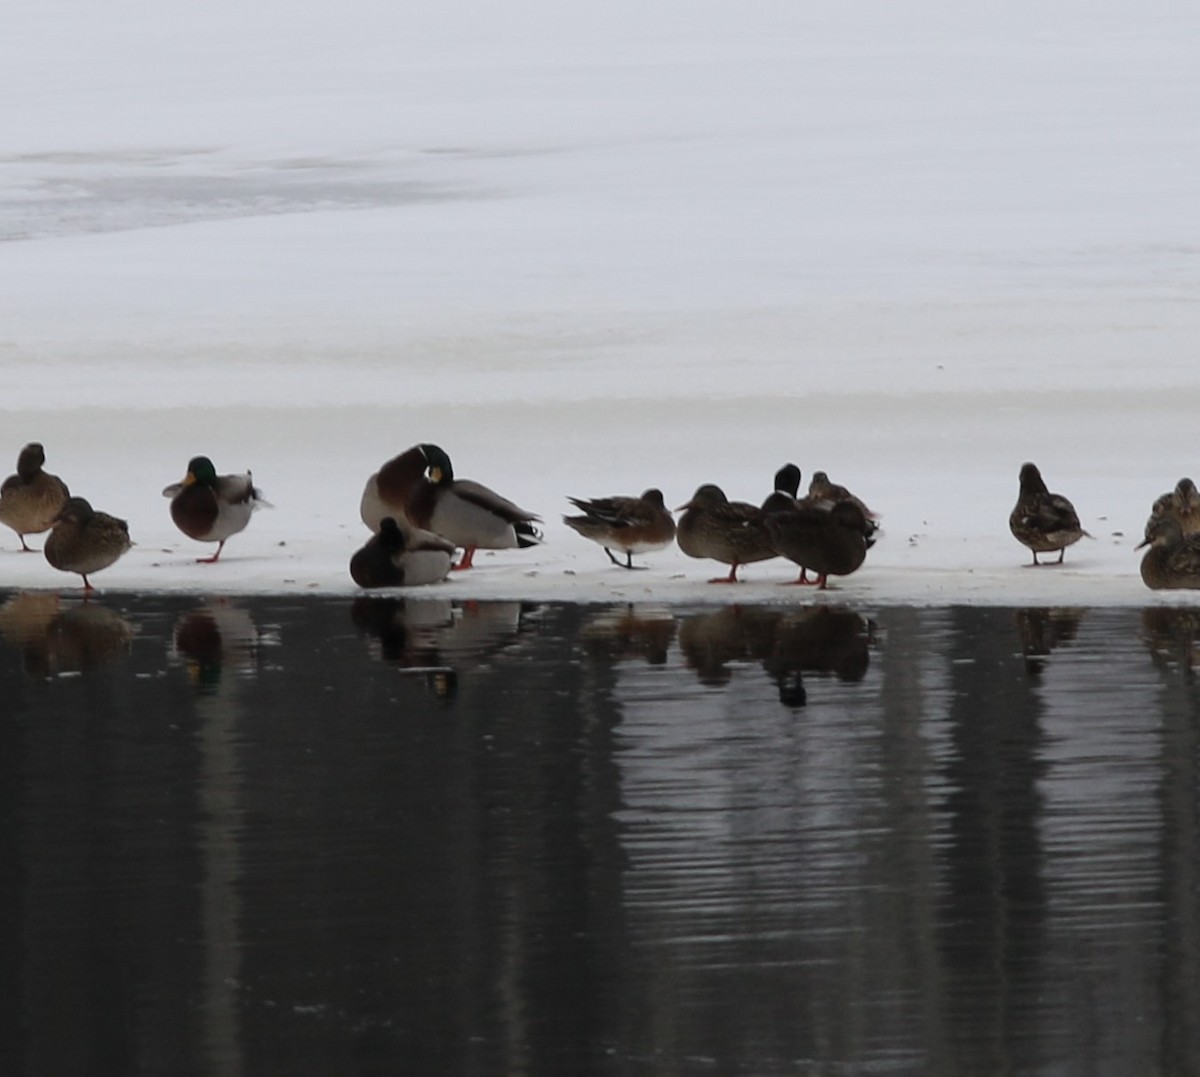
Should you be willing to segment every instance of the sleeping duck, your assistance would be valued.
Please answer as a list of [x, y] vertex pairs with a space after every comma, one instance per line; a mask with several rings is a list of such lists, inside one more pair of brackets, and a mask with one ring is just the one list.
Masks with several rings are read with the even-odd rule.
[[765, 528], [762, 510], [757, 506], [738, 501], [730, 502], [719, 486], [705, 483], [697, 489], [690, 500], [676, 510], [684, 512], [677, 525], [677, 541], [681, 550], [688, 556], [701, 559], [711, 559], [730, 566], [729, 576], [711, 579], [709, 583], [737, 583], [736, 570], [742, 565], [773, 558], [776, 554]]
[[[870, 541], [879, 529], [878, 516], [859, 498], [843, 486], [832, 482], [825, 471], [815, 471], [810, 481], [808, 492], [809, 499], [822, 501], [831, 505], [840, 502], [849, 501], [858, 507], [864, 518], [864, 536]], [[868, 540], [868, 548], [873, 543]]]
[[1200, 494], [1191, 478], [1185, 477], [1180, 479], [1173, 490], [1158, 497], [1152, 505], [1150, 516], [1151, 520], [1168, 515], [1176, 519], [1184, 536], [1200, 532]]
[[[582, 516], [563, 516], [563, 522], [582, 536], [600, 545], [614, 564], [629, 569], [640, 567], [632, 564], [632, 555], [657, 551], [669, 546], [675, 538], [676, 526], [674, 519], [666, 508], [661, 490], [651, 487], [639, 497], [617, 496], [594, 499], [566, 498], [584, 514]], [[625, 553], [624, 563], [612, 553], [613, 547]]]
[[417, 529], [392, 517], [384, 517], [380, 523], [380, 529], [352, 556], [349, 567], [350, 575], [359, 586], [366, 588], [426, 585], [444, 580], [451, 570], [456, 545], [430, 532]]
[[79, 497], [70, 497], [55, 518], [52, 529], [44, 544], [44, 555], [50, 566], [63, 571], [82, 575], [85, 592], [94, 590], [87, 576], [112, 565], [132, 546], [126, 522], [103, 512], [95, 511], [87, 500]]
[[1135, 549], [1150, 547], [1142, 559], [1140, 570], [1143, 581], [1150, 589], [1200, 589], [1200, 535], [1184, 535], [1177, 519], [1169, 515], [1150, 518], [1146, 526], [1144, 540]]
[[13, 529], [19, 537], [23, 552], [35, 552], [25, 543], [25, 535], [47, 531], [69, 496], [68, 488], [58, 477], [42, 470], [46, 458], [41, 443], [29, 443], [23, 447], [18, 457], [16, 473], [8, 477], [0, 487], [0, 522]]
[[360, 514], [366, 526], [377, 531], [384, 516], [403, 517], [413, 526], [436, 533], [465, 551], [455, 569], [471, 569], [476, 549], [526, 548], [540, 543], [543, 537], [534, 525], [541, 519], [476, 481], [455, 478], [450, 458], [438, 445], [420, 444], [393, 458], [368, 479], [360, 503]]
[[1024, 463], [1019, 474], [1020, 489], [1017, 502], [1010, 515], [1010, 529], [1015, 538], [1033, 552], [1032, 566], [1039, 566], [1038, 553], [1060, 552], [1056, 564], [1062, 564], [1066, 548], [1088, 534], [1081, 527], [1079, 518], [1071, 502], [1063, 496], [1049, 491], [1037, 467], [1032, 463]]
[[218, 543], [216, 552], [210, 557], [197, 559], [198, 563], [216, 563], [228, 538], [246, 528], [255, 509], [264, 503], [261, 491], [253, 485], [251, 473], [218, 476], [210, 458], [198, 455], [188, 462], [186, 478], [163, 489], [163, 496], [171, 498], [170, 511], [174, 523], [187, 537], [200, 541]]

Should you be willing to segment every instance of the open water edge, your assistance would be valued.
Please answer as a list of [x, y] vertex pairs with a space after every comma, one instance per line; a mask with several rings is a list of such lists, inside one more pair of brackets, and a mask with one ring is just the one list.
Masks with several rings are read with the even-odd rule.
[[15, 1074], [649, 1073], [1194, 1074], [1200, 1064], [1200, 712], [1194, 666], [1200, 612], [1186, 609], [653, 608], [400, 599], [211, 599], [109, 594], [85, 603], [42, 591], [0, 596], [0, 1071]]

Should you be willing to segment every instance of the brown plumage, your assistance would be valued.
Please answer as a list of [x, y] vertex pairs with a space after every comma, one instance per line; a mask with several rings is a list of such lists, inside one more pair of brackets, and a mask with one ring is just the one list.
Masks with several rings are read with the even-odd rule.
[[[879, 529], [878, 516], [859, 498], [842, 485], [831, 482], [826, 472], [816, 470], [811, 478], [808, 491], [809, 500], [825, 502], [830, 505], [847, 501], [857, 505], [864, 518], [864, 537], [870, 540]], [[868, 547], [873, 543], [868, 542]]]
[[866, 557], [867, 542], [864, 536], [866, 521], [861, 509], [851, 501], [837, 502], [828, 509], [813, 505], [800, 505], [778, 490], [767, 498], [763, 506], [766, 531], [776, 552], [797, 564], [802, 569], [796, 584], [808, 584], [807, 571], [817, 573], [816, 586], [825, 590], [828, 575], [849, 575], [861, 566]]
[[[594, 499], [566, 498], [582, 512], [583, 516], [563, 516], [563, 522], [582, 536], [602, 546], [611, 561], [622, 568], [634, 569], [631, 556], [660, 550], [671, 544], [677, 532], [674, 519], [666, 508], [661, 490], [651, 487], [639, 497], [617, 496]], [[613, 547], [625, 553], [624, 563], [613, 554]]]
[[450, 458], [439, 446], [421, 443], [389, 461], [367, 480], [360, 504], [360, 515], [367, 526], [377, 531], [383, 517], [404, 518], [413, 526], [436, 533], [465, 551], [456, 569], [472, 568], [475, 549], [525, 548], [540, 543], [543, 537], [534, 525], [541, 519], [476, 481], [455, 479]]
[[63, 571], [77, 573], [82, 576], [85, 591], [94, 590], [87, 576], [110, 566], [131, 547], [127, 524], [124, 520], [93, 509], [89, 502], [82, 498], [73, 497], [68, 499], [55, 519], [51, 532], [44, 543], [44, 556], [51, 566]]
[[1173, 490], [1158, 497], [1152, 505], [1150, 516], [1150, 520], [1165, 516], [1170, 516], [1176, 519], [1184, 536], [1200, 532], [1200, 494], [1191, 478], [1183, 477], [1178, 482]]
[[1088, 533], [1082, 529], [1077, 513], [1069, 500], [1063, 496], [1049, 491], [1037, 467], [1031, 463], [1024, 463], [1019, 474], [1020, 489], [1018, 499], [1009, 519], [1010, 530], [1016, 539], [1033, 552], [1033, 566], [1039, 565], [1037, 554], [1059, 551], [1058, 564], [1063, 562], [1066, 547], [1076, 542]]
[[42, 470], [46, 458], [41, 443], [29, 443], [23, 447], [18, 457], [16, 473], [8, 477], [0, 487], [0, 521], [18, 534], [23, 552], [33, 552], [25, 541], [25, 535], [46, 532], [70, 495], [68, 489], [61, 479]]
[[1150, 589], [1200, 589], [1200, 535], [1184, 535], [1177, 520], [1171, 515], [1151, 519], [1146, 526], [1144, 540], [1135, 549], [1149, 548], [1142, 559], [1140, 570], [1143, 581]]
[[736, 583], [737, 568], [742, 565], [768, 559], [777, 556], [765, 528], [762, 510], [758, 507], [744, 502], [730, 502], [718, 485], [706, 484], [699, 487], [689, 501], [676, 510], [685, 513], [678, 522], [676, 538], [680, 549], [689, 556], [701, 559], [711, 559], [730, 566], [729, 576], [711, 579], [710, 583]]

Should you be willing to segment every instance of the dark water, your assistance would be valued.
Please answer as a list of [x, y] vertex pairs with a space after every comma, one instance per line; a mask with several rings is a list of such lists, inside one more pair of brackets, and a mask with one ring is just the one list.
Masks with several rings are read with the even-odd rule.
[[395, 600], [217, 600], [109, 595], [87, 605], [33, 593], [0, 599], [0, 1074], [923, 1074], [1189, 1075], [1200, 1072], [1200, 706], [1192, 655], [1200, 614], [1188, 611], [951, 609], [664, 610]]

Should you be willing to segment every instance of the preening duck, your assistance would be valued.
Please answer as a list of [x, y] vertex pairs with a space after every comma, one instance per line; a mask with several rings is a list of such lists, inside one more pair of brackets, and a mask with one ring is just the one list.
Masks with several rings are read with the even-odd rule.
[[456, 569], [471, 568], [476, 549], [526, 548], [540, 543], [543, 537], [534, 525], [541, 519], [480, 483], [465, 479], [456, 479], [448, 453], [435, 444], [419, 444], [392, 459], [368, 479], [360, 504], [360, 514], [368, 527], [377, 531], [384, 516], [402, 516], [413, 526], [436, 533], [465, 551]]

